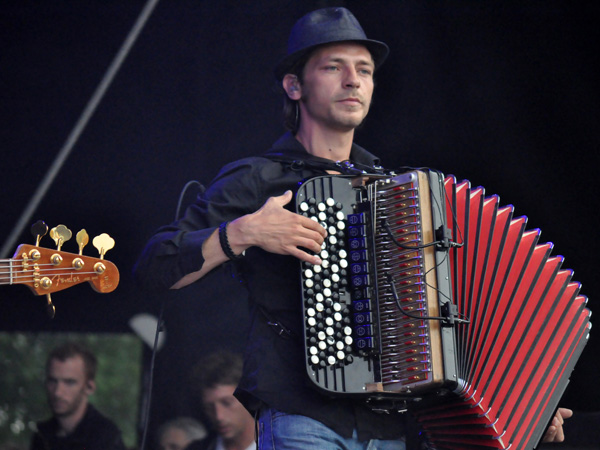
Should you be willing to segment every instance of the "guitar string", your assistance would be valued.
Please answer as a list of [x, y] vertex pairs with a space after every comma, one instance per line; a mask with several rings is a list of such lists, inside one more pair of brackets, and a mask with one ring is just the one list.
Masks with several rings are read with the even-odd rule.
[[37, 274], [41, 278], [44, 276], [50, 276], [54, 277], [59, 276], [67, 276], [72, 275], [76, 276], [81, 275], [101, 275], [94, 271], [85, 271], [77, 270], [74, 268], [68, 269], [64, 267], [56, 267], [50, 263], [44, 263], [40, 264], [32, 263], [26, 263], [30, 268], [24, 268], [23, 260], [0, 259], [0, 263], [6, 263], [10, 264], [11, 261], [17, 264], [12, 264], [10, 269], [0, 268], [0, 283], [2, 283], [6, 280], [12, 280], [13, 282], [30, 278]]

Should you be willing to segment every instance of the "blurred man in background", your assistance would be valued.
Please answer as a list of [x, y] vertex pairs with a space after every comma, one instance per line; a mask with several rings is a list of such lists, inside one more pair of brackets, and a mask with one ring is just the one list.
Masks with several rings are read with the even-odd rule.
[[256, 450], [254, 419], [233, 394], [238, 384], [242, 374], [242, 360], [240, 356], [227, 352], [220, 352], [208, 356], [196, 365], [192, 377], [200, 396], [204, 412], [210, 421], [216, 435], [205, 440], [192, 443], [187, 449], [191, 450]]
[[67, 343], [54, 349], [47, 358], [45, 386], [49, 406], [53, 415], [49, 420], [37, 424], [37, 430], [32, 439], [30, 450], [72, 450], [76, 449], [95, 450], [125, 450], [119, 428], [110, 420], [102, 415], [89, 401], [89, 397], [96, 389], [95, 378], [97, 363], [95, 355], [88, 349], [78, 343]]

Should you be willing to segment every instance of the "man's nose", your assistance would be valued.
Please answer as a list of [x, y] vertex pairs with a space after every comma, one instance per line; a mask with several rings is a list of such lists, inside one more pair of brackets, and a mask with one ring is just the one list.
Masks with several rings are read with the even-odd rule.
[[64, 384], [59, 382], [55, 382], [57, 383], [53, 383], [51, 390], [51, 391], [55, 396], [59, 396], [64, 390]]
[[220, 405], [216, 405], [215, 408], [215, 416], [218, 422], [222, 421], [226, 416], [226, 408]]
[[360, 85], [360, 80], [357, 73], [356, 69], [352, 68], [348, 68], [346, 72], [345, 85], [346, 87], [351, 88], [358, 88]]

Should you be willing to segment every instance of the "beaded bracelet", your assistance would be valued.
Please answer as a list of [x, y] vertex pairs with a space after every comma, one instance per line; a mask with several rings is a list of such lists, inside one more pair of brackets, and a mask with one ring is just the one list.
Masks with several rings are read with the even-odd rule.
[[227, 226], [228, 222], [222, 222], [219, 227], [219, 239], [221, 247], [223, 251], [228, 258], [232, 260], [237, 260], [243, 257], [245, 252], [239, 255], [236, 255], [231, 248], [228, 240], [227, 233]]

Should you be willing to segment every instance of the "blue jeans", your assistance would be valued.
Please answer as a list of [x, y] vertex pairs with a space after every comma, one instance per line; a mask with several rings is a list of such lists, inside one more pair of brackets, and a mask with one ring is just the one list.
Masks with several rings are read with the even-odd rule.
[[262, 410], [259, 419], [259, 429], [258, 450], [406, 450], [405, 440], [374, 440], [359, 442], [355, 430], [352, 438], [343, 438], [325, 425], [313, 419], [299, 415], [288, 414], [271, 408]]

